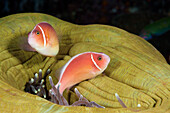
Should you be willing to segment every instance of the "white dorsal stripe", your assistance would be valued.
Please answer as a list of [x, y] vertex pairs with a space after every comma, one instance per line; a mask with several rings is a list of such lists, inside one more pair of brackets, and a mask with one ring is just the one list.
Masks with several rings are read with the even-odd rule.
[[[64, 73], [64, 72], [70, 63], [79, 56], [84, 54], [91, 53], [92, 53], [92, 52], [83, 52], [85, 53], [81, 53], [74, 56], [61, 68], [61, 71], [59, 77], [59, 82], [57, 83], [59, 83]], [[93, 55], [91, 54], [91, 59], [93, 59], [92, 61], [95, 65], [99, 70], [102, 70], [96, 63], [94, 60], [93, 57]], [[96, 52], [93, 52], [93, 54], [94, 53]], [[94, 63], [94, 62], [95, 62], [95, 63]]]
[[37, 25], [40, 29], [43, 35], [44, 44], [44, 48], [46, 45], [46, 39], [45, 34], [42, 28], [38, 25]]
[[101, 71], [102, 70], [97, 64], [94, 59], [92, 53], [91, 55], [91, 59], [95, 66]]

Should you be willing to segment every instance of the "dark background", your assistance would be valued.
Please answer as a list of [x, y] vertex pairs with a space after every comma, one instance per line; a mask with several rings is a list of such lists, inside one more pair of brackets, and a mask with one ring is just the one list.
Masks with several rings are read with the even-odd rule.
[[[164, 17], [170, 16], [170, 0], [0, 0], [0, 17], [3, 17], [12, 14], [28, 12], [37, 12], [49, 14], [59, 18], [63, 20], [77, 24], [85, 25], [88, 24], [103, 24], [115, 26], [123, 29], [134, 34], [139, 35], [140, 31], [147, 25], [151, 23]], [[168, 32], [158, 37], [152, 39], [148, 41], [158, 49], [164, 56], [168, 62], [169, 64], [170, 62], [170, 42], [169, 40], [170, 36], [170, 32]]]

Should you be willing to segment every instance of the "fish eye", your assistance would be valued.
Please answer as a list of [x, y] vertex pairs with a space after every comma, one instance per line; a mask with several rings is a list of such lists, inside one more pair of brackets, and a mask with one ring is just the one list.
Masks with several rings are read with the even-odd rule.
[[39, 35], [41, 33], [38, 31], [36, 31], [36, 34]]
[[97, 59], [100, 61], [101, 59], [102, 61], [102, 57], [100, 55]]

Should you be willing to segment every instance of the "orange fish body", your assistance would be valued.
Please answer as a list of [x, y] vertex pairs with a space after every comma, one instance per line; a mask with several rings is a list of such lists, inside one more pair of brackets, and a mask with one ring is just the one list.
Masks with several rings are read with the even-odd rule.
[[39, 53], [46, 56], [56, 56], [59, 50], [59, 42], [58, 37], [56, 32], [52, 26], [46, 22], [42, 22], [38, 24], [37, 24], [31, 32], [29, 33], [28, 38], [28, 44]]
[[61, 94], [62, 94], [65, 89], [68, 88], [69, 88], [78, 83], [84, 80], [88, 79], [93, 78], [104, 71], [107, 67], [110, 61], [110, 57], [103, 53], [90, 52], [86, 52], [77, 55], [71, 58], [62, 69], [60, 75], [59, 81], [55, 87], [57, 88], [58, 85], [61, 84], [59, 90]]

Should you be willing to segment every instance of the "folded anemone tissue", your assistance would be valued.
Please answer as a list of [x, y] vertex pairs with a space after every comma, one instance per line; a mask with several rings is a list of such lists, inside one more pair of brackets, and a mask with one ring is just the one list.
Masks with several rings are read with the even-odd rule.
[[49, 15], [38, 13], [24, 13], [22, 14], [9, 15], [0, 19], [0, 93], [0, 112], [16, 112], [20, 113], [27, 112], [63, 112], [65, 113], [76, 112], [74, 113], [85, 112], [97, 113], [101, 112], [130, 113], [135, 112], [168, 113], [170, 105], [169, 102], [170, 89], [169, 85], [170, 67], [163, 56], [149, 43], [140, 37], [113, 26], [94, 24], [96, 25], [78, 25], [70, 23]]

